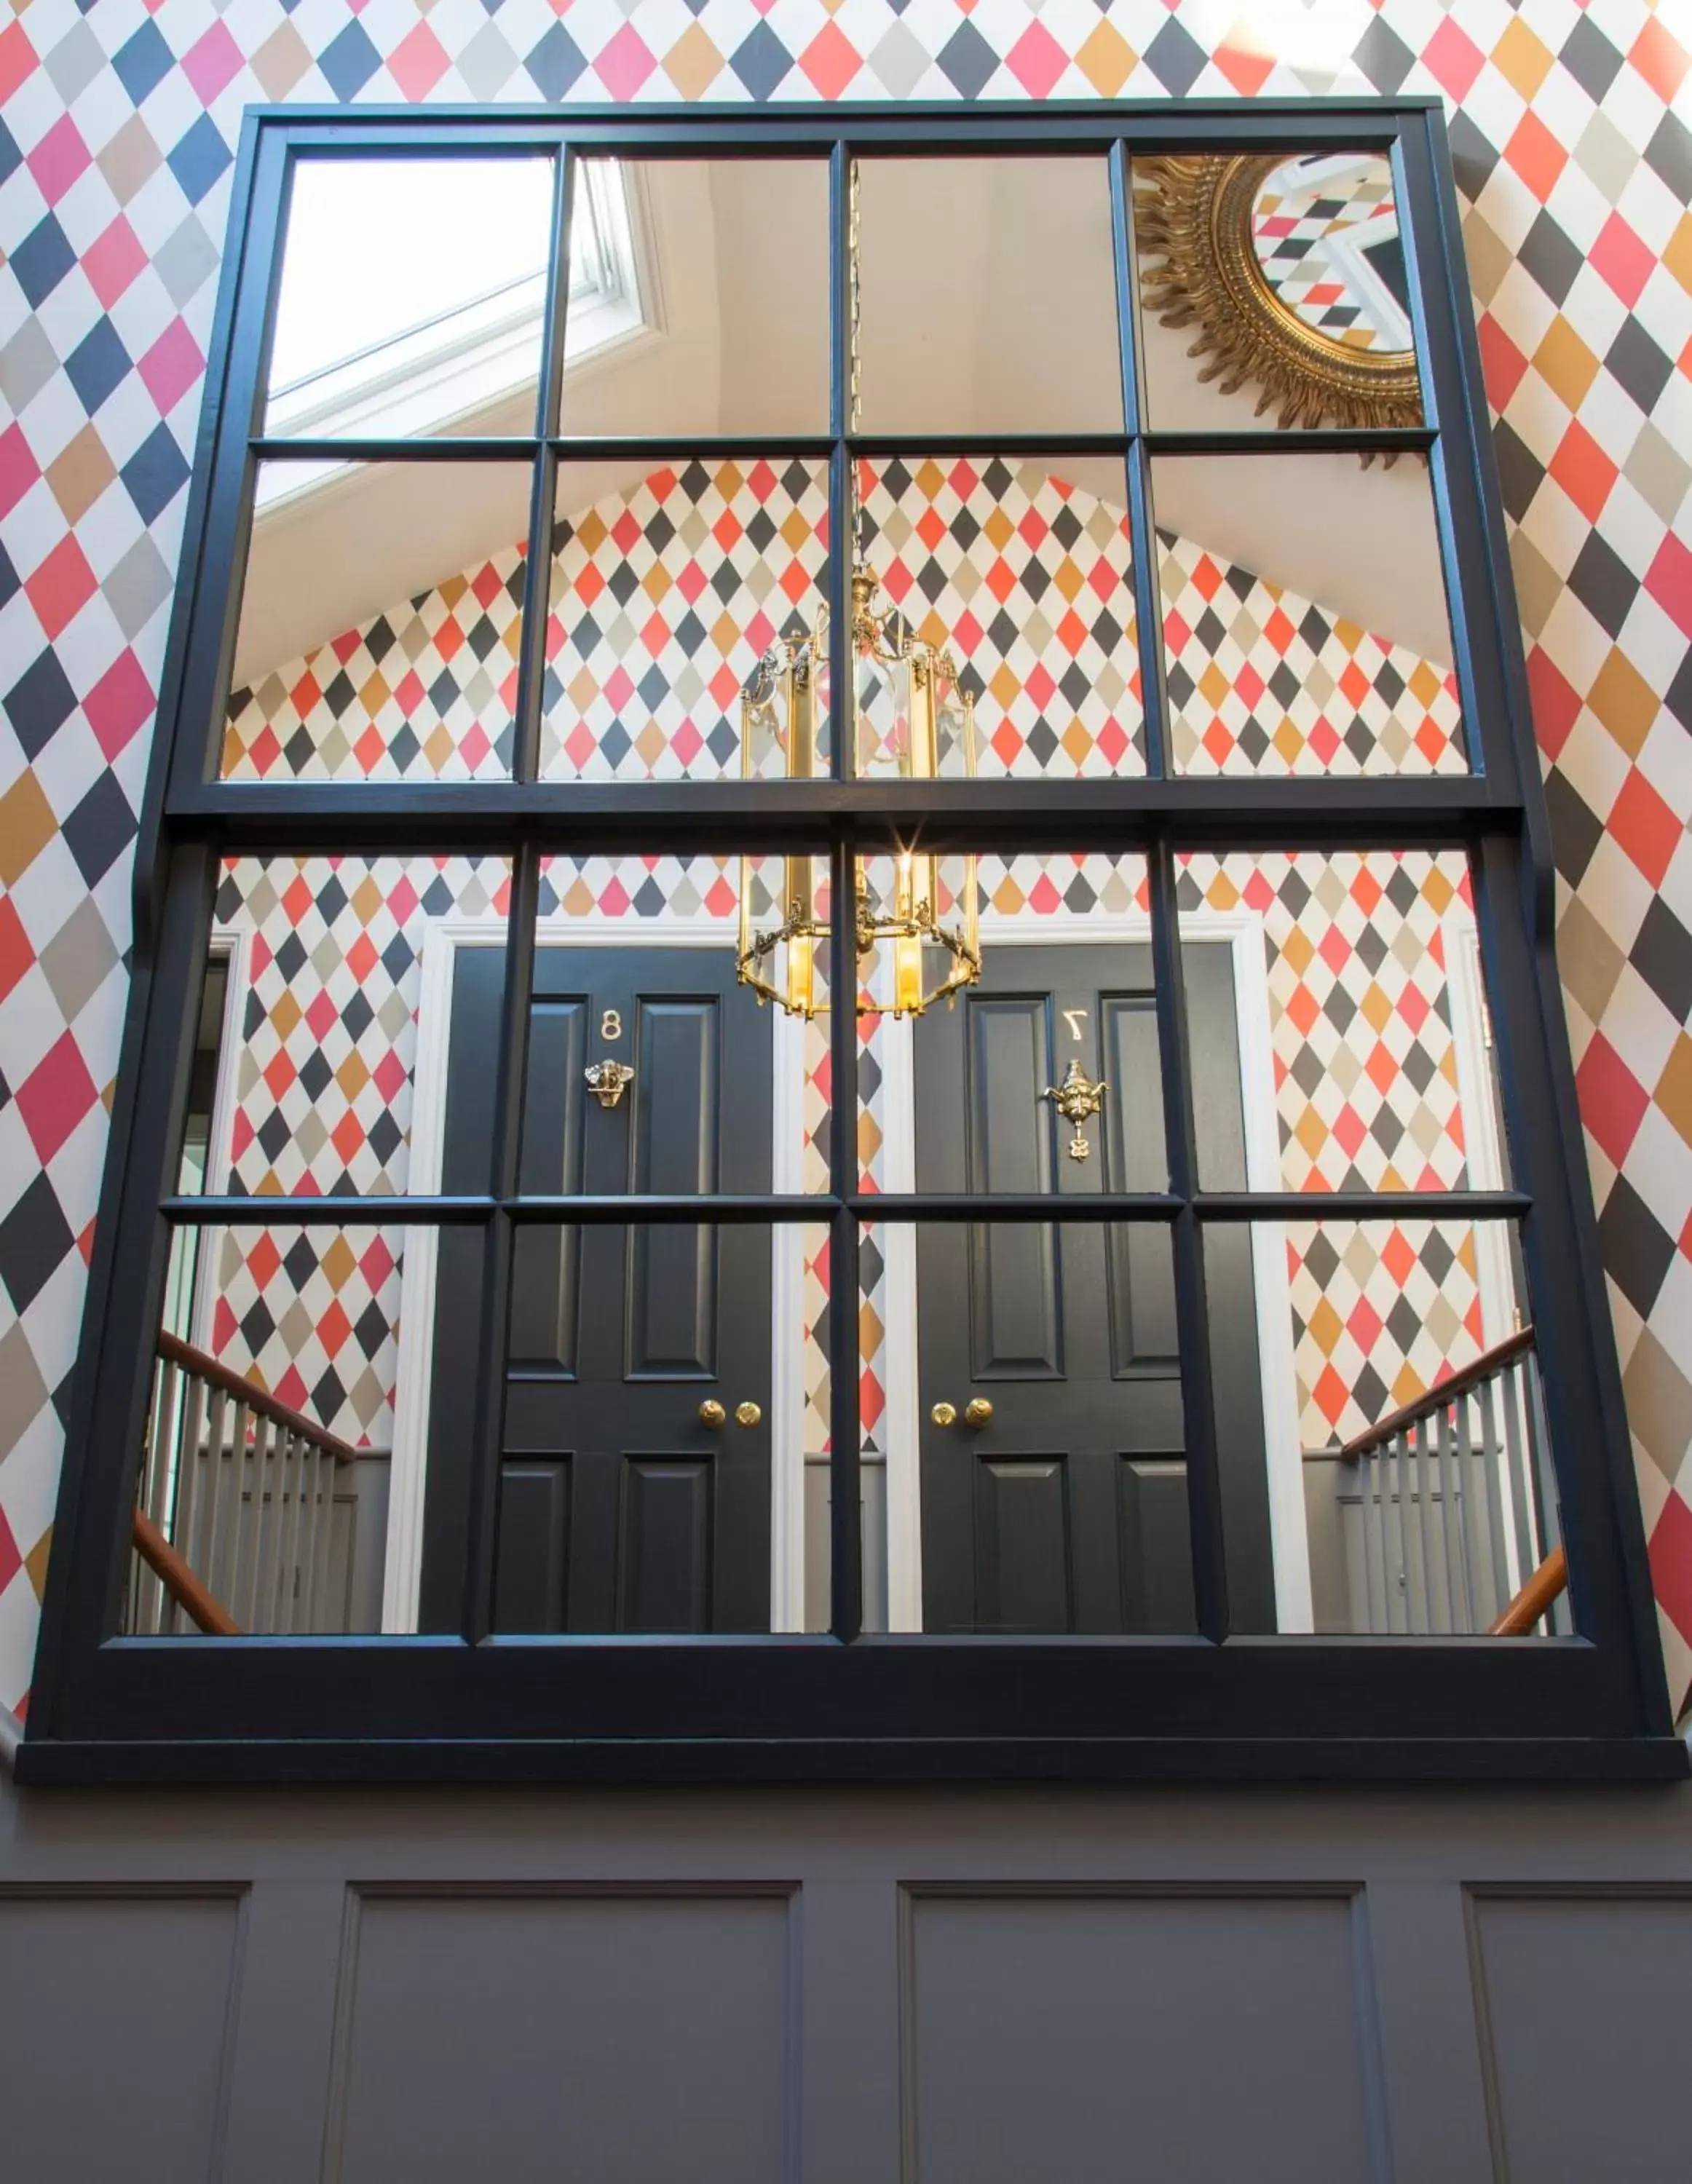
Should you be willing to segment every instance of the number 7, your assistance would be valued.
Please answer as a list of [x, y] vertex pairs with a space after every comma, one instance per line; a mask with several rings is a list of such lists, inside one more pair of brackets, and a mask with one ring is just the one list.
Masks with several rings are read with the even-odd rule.
[[1077, 1044], [1082, 1043], [1083, 1037], [1083, 1023], [1086, 1012], [1083, 1008], [1068, 1008], [1060, 1011], [1069, 1028], [1073, 1040]]

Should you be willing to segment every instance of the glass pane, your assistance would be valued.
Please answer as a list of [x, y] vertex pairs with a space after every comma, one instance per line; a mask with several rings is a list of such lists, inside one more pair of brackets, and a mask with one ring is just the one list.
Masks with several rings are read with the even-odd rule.
[[578, 162], [573, 190], [571, 283], [561, 417], [564, 432], [579, 436], [824, 432], [829, 428], [828, 168], [815, 159]]
[[398, 464], [337, 465], [276, 462], [260, 465], [219, 772], [227, 780], [427, 781], [501, 778], [510, 774], [525, 579], [530, 471], [526, 464]]
[[827, 1300], [815, 1272], [827, 1260], [821, 1228], [745, 1224], [524, 1228], [513, 1290], [494, 1582], [495, 1628], [516, 1633], [757, 1633], [808, 1627], [807, 1459], [827, 1422], [826, 1364], [820, 1345]]
[[869, 432], [1120, 432], [1122, 415], [1111, 220], [1107, 168], [1099, 158], [1010, 158], [956, 159], [865, 159], [860, 163], [861, 426]]
[[[976, 773], [1033, 780], [1143, 774], [1144, 764], [1129, 530], [1122, 465], [1113, 457], [1015, 461], [982, 458], [865, 461], [859, 468], [862, 512], [858, 556], [880, 583], [876, 611], [894, 615], [885, 653], [907, 636], [956, 667], [956, 702], [973, 710]], [[860, 645], [860, 705], [871, 744], [888, 746], [913, 705], [908, 671], [895, 661], [867, 661]]]
[[1148, 414], [1153, 428], [1261, 430], [1330, 426], [1394, 428], [1422, 421], [1408, 280], [1389, 160], [1375, 153], [1242, 153], [1137, 160], [1133, 173]]
[[1462, 773], [1468, 768], [1431, 493], [1426, 467], [1411, 459], [1364, 469], [1353, 456], [1282, 454], [1220, 459], [1157, 458], [1152, 465], [1160, 550], [1166, 670], [1174, 766], [1189, 774], [1328, 775]]
[[885, 1580], [888, 1628], [936, 1633], [986, 1631], [1019, 1635], [1185, 1635], [1194, 1628], [1183, 1420], [1165, 1229], [1139, 1224], [881, 1223], [865, 1229], [860, 1254], [860, 1403], [865, 1462], [885, 1503]]
[[[1194, 1015], [1194, 1083], [1211, 1109], [1213, 1126], [1199, 1133], [1199, 1181], [1206, 1188], [1322, 1192], [1361, 1190], [1400, 1192], [1504, 1187], [1506, 1157], [1467, 868], [1461, 851], [1365, 852], [1182, 855], [1178, 890], [1189, 1015]], [[1239, 1066], [1231, 1078], [1206, 1067], [1194, 1014], [1208, 987], [1230, 983], [1239, 1026]], [[1230, 944], [1214, 951], [1192, 946], [1209, 934]]]
[[[1206, 1266], [1220, 1449], [1238, 1486], [1227, 1509], [1231, 1619], [1240, 1630], [1386, 1635], [1474, 1635], [1487, 1632], [1560, 1541], [1557, 1498], [1531, 1326], [1526, 1326], [1516, 1233], [1510, 1223], [1406, 1220], [1258, 1223], [1249, 1232], [1208, 1230]], [[1566, 1597], [1520, 1634], [1570, 1630]]]
[[[821, 856], [645, 856], [633, 855], [543, 860], [520, 1184], [525, 1194], [657, 1195], [793, 1193], [827, 1188], [828, 1080], [827, 862]], [[498, 972], [465, 983], [454, 1004], [454, 1036], [463, 1018], [465, 1087], [474, 1087], [498, 1015]], [[467, 1147], [479, 1141], [478, 1107], [465, 1107]], [[491, 1087], [480, 1096], [491, 1116]]]
[[[1072, 1199], [1168, 1187], [1145, 863], [1138, 855], [1034, 854], [865, 859], [865, 903], [881, 935], [861, 957], [858, 1139], [862, 1187], [877, 1190], [960, 1193], [1049, 1191]], [[1232, 1038], [1232, 1017], [1222, 1009], [1220, 1041]], [[979, 976], [967, 978], [971, 949], [979, 959]]]
[[554, 533], [542, 739], [544, 777], [626, 782], [788, 777], [828, 772], [824, 637], [829, 522], [825, 465], [756, 460], [663, 465], [595, 464], [560, 466]]
[[[203, 1021], [205, 1147], [203, 1166], [212, 1195], [359, 1197], [433, 1190], [442, 1156], [441, 1101], [448, 1069], [454, 962], [468, 949], [503, 974], [511, 867], [504, 857], [335, 856], [227, 859], [215, 900], [209, 946], [225, 962], [230, 995], [215, 1029]], [[487, 1188], [487, 1146], [481, 1142], [476, 1178], [450, 1186], [477, 1192]], [[413, 1134], [420, 1113], [429, 1125], [426, 1144]]]
[[550, 159], [300, 158], [294, 165], [264, 424], [270, 436], [400, 437], [534, 432], [554, 177]]
[[271, 1223], [172, 1230], [162, 1323], [136, 1485], [136, 1543], [120, 1609], [122, 1630], [140, 1635], [195, 1635], [194, 1600], [217, 1628], [220, 1614], [240, 1633], [269, 1636], [457, 1629], [463, 1580], [424, 1582], [427, 1557], [441, 1554], [432, 1447], [467, 1446], [475, 1379], [436, 1370], [433, 1303], [443, 1253], [456, 1254], [457, 1278], [479, 1289], [481, 1232], [365, 1225]]

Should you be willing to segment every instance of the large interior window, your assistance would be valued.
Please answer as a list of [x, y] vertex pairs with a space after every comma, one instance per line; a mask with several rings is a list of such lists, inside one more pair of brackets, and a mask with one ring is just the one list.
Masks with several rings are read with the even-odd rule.
[[264, 120], [242, 170], [156, 776], [153, 859], [26, 1773], [1071, 1774], [1672, 1767], [1550, 941], [1543, 818], [1438, 114], [1388, 103], [1272, 118], [1173, 109], [1021, 116]]

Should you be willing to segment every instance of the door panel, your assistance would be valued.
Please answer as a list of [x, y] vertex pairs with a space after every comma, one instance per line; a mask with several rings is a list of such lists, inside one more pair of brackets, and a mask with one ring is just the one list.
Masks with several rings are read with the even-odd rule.
[[[588, 1001], [583, 994], [537, 1000], [532, 1015], [520, 1174], [521, 1190], [541, 1195], [575, 1193], [582, 1189], [582, 1156]], [[576, 1307], [580, 1268], [580, 1232], [543, 1232], [524, 1229], [514, 1241], [510, 1351], [513, 1361], [572, 1373], [576, 1370]], [[503, 989], [503, 956], [499, 950], [461, 950], [454, 980], [455, 999], [461, 978], [495, 980]]]
[[[627, 1225], [521, 1226], [515, 1234], [495, 1574], [496, 1626], [509, 1631], [766, 1630], [769, 1624], [771, 1242], [768, 1228], [710, 1223]], [[766, 1191], [771, 1184], [773, 1045], [771, 1018], [737, 983], [728, 947], [558, 946], [543, 941], [537, 949], [520, 1170], [526, 1191], [676, 1194]], [[446, 1188], [484, 1189], [492, 1103], [486, 1057], [497, 1045], [504, 951], [464, 949], [454, 969], [443, 1173], [468, 1178]], [[452, 1444], [431, 1437], [424, 1568], [437, 1628], [456, 1628], [468, 1501], [463, 1436]], [[463, 1285], [442, 1283], [437, 1312], [437, 1370], [450, 1373], [472, 1329]], [[635, 1071], [615, 1106], [602, 1107], [583, 1081], [590, 1064], [620, 1060]], [[714, 1433], [699, 1416], [704, 1399], [720, 1401], [732, 1422]], [[762, 1415], [753, 1428], [732, 1423], [737, 1405], [752, 1402]]]
[[[1178, 1632], [1194, 1628], [1183, 1427], [1169, 1232], [1143, 1223], [920, 1223], [917, 1246], [924, 1625], [928, 1630]], [[938, 1192], [1050, 1190], [1057, 1206], [1108, 1191], [1165, 1189], [1166, 1164], [1149, 946], [1066, 944], [988, 947], [982, 983], [914, 1027], [917, 1189]], [[1244, 1231], [1209, 1235], [1206, 1268], [1214, 1346], [1227, 1363], [1218, 1404], [1231, 1590], [1252, 1629], [1274, 1628], [1250, 1237]], [[1244, 1187], [1244, 1147], [1231, 950], [1209, 943], [1184, 950], [1199, 1130], [1207, 1167], [1222, 1187]], [[1073, 1061], [1108, 1087], [1102, 1112], [1084, 1125], [1088, 1157], [1071, 1156], [1071, 1130], [1043, 1095]], [[971, 1431], [963, 1414], [976, 1396], [992, 1403], [991, 1420]], [[951, 1404], [959, 1422], [942, 1429], [931, 1418], [935, 1403]]]
[[977, 1566], [982, 1574], [980, 1606], [984, 1624], [995, 1630], [1038, 1632], [1071, 1629], [1074, 1624], [1066, 1465], [1061, 1456], [1046, 1459], [1006, 1461], [977, 1457], [976, 1466], [975, 1521]]
[[968, 1011], [970, 1101], [966, 1117], [968, 1148], [968, 1188], [972, 1191], [1044, 1190], [1051, 1188], [1051, 1134], [1038, 1099], [1041, 1089], [1053, 1081], [1049, 997], [1043, 994], [984, 998]]
[[622, 1472], [622, 1505], [618, 1574], [617, 1627], [623, 1630], [703, 1632], [711, 1629], [711, 1566], [712, 1459], [653, 1457], [626, 1459]]
[[570, 1465], [567, 1461], [504, 1462], [501, 1473], [502, 1538], [495, 1628], [515, 1633], [550, 1633], [557, 1630], [559, 1609], [564, 1596], [568, 1555]]
[[977, 1380], [1062, 1377], [1062, 1317], [1054, 1231], [1049, 1227], [1024, 1223], [973, 1224], [967, 1233], [970, 1268], [969, 1321], [971, 1378]]
[[629, 1234], [625, 1377], [631, 1379], [715, 1379], [718, 1329], [717, 1230], [703, 1227], [676, 1229], [637, 1228]]
[[[1166, 1186], [1167, 1171], [1155, 1000], [1149, 994], [1100, 995], [1101, 1046], [1108, 1090], [1099, 1122], [1105, 1166], [1113, 1190], [1160, 1191]], [[1179, 1372], [1172, 1262], [1168, 1233], [1141, 1224], [1116, 1223], [1106, 1233], [1112, 1373], [1120, 1379], [1149, 1370], [1166, 1377]]]
[[628, 1188], [637, 1194], [679, 1195], [715, 1190], [721, 1119], [718, 1072], [721, 1033], [719, 1005], [712, 996], [643, 997], [635, 1019], [635, 1081], [644, 1095], [636, 1101], [630, 1137], [632, 1156]]

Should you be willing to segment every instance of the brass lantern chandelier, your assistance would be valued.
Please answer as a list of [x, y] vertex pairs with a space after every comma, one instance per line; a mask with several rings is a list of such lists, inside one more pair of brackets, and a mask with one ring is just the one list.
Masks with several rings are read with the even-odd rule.
[[[855, 777], [920, 780], [976, 776], [977, 737], [972, 694], [964, 688], [950, 649], [920, 637], [893, 604], [882, 601], [879, 579], [861, 553], [861, 513], [854, 472], [850, 599], [853, 689], [850, 753]], [[916, 1017], [981, 977], [977, 857], [963, 855], [959, 890], [948, 922], [937, 855], [903, 848], [857, 862], [853, 912], [859, 983], [857, 1014]], [[825, 606], [810, 633], [778, 640], [762, 656], [742, 690], [741, 706], [742, 778], [810, 779], [817, 772], [820, 728], [828, 719], [829, 615]], [[832, 907], [819, 898], [820, 860], [803, 852], [783, 858], [778, 915], [761, 923], [754, 913], [754, 861], [741, 858], [737, 963], [739, 981], [789, 1014], [809, 1021], [817, 1014], [817, 954], [827, 949]], [[858, 173], [854, 162], [850, 177], [850, 398], [853, 430], [859, 419]]]

